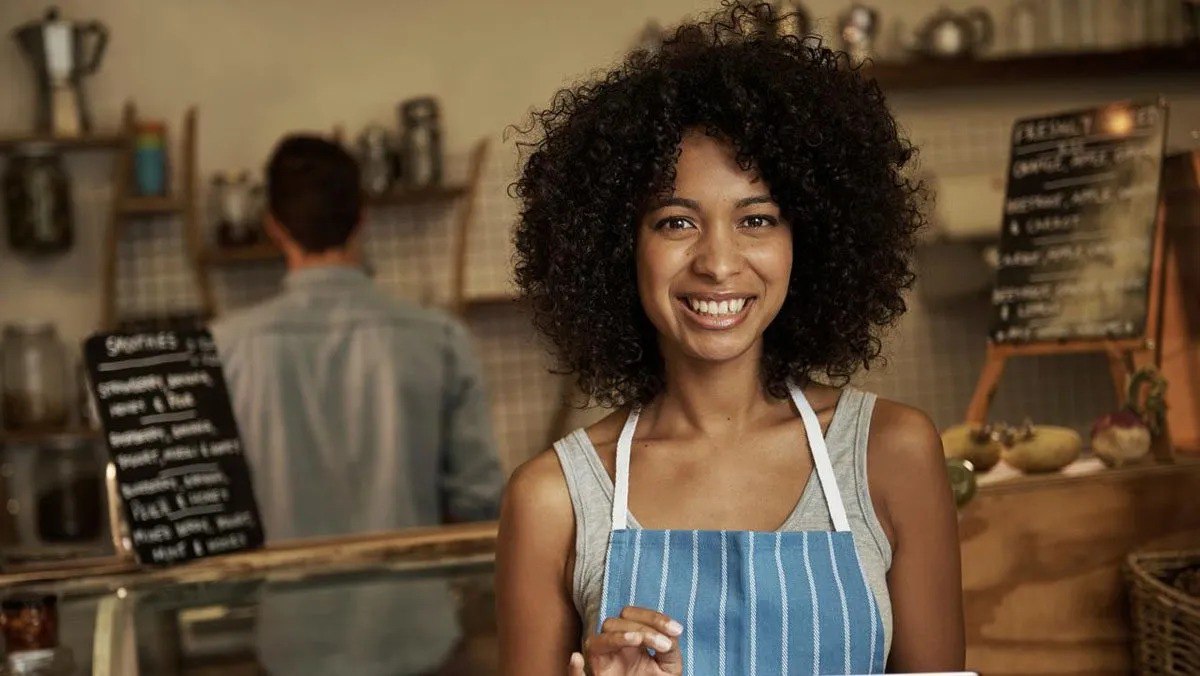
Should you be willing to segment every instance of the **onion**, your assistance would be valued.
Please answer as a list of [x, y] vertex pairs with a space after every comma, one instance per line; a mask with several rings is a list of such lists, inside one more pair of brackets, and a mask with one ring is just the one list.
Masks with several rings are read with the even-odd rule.
[[1091, 438], [1093, 453], [1109, 467], [1118, 467], [1138, 462], [1148, 454], [1151, 443], [1151, 433], [1144, 421], [1137, 413], [1128, 408], [1099, 417], [1093, 424]]

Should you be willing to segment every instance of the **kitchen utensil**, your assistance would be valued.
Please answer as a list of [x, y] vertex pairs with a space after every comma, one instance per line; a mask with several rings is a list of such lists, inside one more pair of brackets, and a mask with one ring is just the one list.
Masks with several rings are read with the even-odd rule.
[[956, 13], [943, 8], [928, 19], [918, 31], [913, 51], [926, 58], [941, 59], [976, 58], [991, 45], [994, 33], [993, 23], [990, 14], [980, 8], [973, 8], [961, 13]]
[[1038, 0], [1019, 0], [1010, 7], [1008, 15], [1007, 47], [1010, 52], [1020, 54], [1031, 54], [1045, 47], [1046, 40], [1044, 15], [1042, 2]]
[[9, 245], [16, 251], [37, 255], [60, 253], [71, 248], [73, 241], [73, 220], [70, 185], [60, 158], [51, 145], [42, 143], [30, 143], [17, 148], [4, 174], [4, 199]]
[[9, 324], [4, 327], [1, 343], [4, 423], [8, 430], [44, 430], [64, 427], [70, 418], [70, 404], [72, 400], [67, 393], [74, 390], [69, 386], [68, 361], [65, 348], [52, 324], [33, 322], [26, 324]]
[[442, 179], [442, 157], [439, 109], [437, 101], [430, 97], [422, 97], [403, 102], [400, 107], [401, 126], [403, 130], [401, 149], [403, 164], [401, 178], [405, 185], [411, 188], [418, 188], [439, 185]]
[[804, 40], [811, 32], [812, 28], [811, 17], [802, 4], [796, 0], [777, 0], [774, 4], [775, 14], [780, 20], [775, 26], [776, 35], [791, 36]]
[[842, 15], [839, 21], [839, 34], [843, 49], [848, 55], [852, 63], [860, 63], [874, 54], [875, 42], [879, 27], [879, 16], [876, 10], [861, 4], [852, 4]]
[[1047, 0], [1047, 20], [1049, 31], [1049, 48], [1058, 51], [1071, 51], [1079, 49], [1081, 45], [1081, 15], [1080, 0]]
[[393, 135], [381, 125], [370, 125], [360, 134], [357, 143], [363, 191], [370, 195], [379, 196], [385, 193], [390, 189], [397, 178], [398, 161]]
[[666, 32], [660, 24], [654, 19], [648, 19], [646, 23], [636, 37], [633, 44], [633, 50], [641, 50], [650, 53], [655, 53], [661, 48], [663, 40], [666, 36]]
[[96, 451], [90, 440], [72, 434], [49, 438], [40, 444], [34, 470], [35, 495], [38, 533], [42, 541], [49, 543], [78, 543], [96, 540], [100, 536], [104, 509], [102, 472]]
[[97, 21], [73, 22], [60, 18], [57, 8], [51, 7], [42, 20], [31, 22], [17, 28], [13, 36], [34, 67], [37, 80], [38, 99], [36, 129], [57, 136], [77, 136], [91, 130], [91, 119], [83, 89], [83, 78], [96, 72], [106, 48], [109, 34], [107, 28]]
[[248, 171], [242, 171], [235, 178], [223, 173], [217, 173], [212, 180], [212, 204], [216, 215], [218, 243], [224, 247], [246, 246], [259, 241], [261, 233], [261, 223], [263, 204], [263, 187], [252, 182]]

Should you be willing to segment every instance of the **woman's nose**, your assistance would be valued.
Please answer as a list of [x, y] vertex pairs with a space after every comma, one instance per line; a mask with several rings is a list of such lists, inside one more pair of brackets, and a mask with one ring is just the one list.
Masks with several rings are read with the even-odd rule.
[[697, 242], [694, 251], [692, 266], [695, 274], [705, 277], [716, 283], [720, 283], [737, 274], [744, 263], [742, 253], [734, 235], [726, 228], [717, 228], [705, 232]]

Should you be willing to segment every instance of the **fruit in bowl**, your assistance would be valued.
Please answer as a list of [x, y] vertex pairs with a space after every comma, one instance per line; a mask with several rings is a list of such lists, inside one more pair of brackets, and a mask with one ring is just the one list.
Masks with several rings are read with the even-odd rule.
[[1149, 453], [1152, 439], [1150, 430], [1141, 417], [1134, 410], [1125, 409], [1099, 417], [1093, 425], [1091, 435], [1091, 447], [1094, 454], [1109, 467], [1120, 467], [1137, 463], [1146, 458]]
[[1131, 375], [1127, 396], [1127, 405], [1120, 410], [1102, 416], [1094, 422], [1091, 433], [1091, 445], [1093, 453], [1109, 467], [1115, 468], [1138, 463], [1148, 458], [1156, 439], [1165, 442], [1166, 412], [1165, 396], [1167, 384], [1162, 375], [1152, 368], [1144, 368]]
[[947, 428], [941, 435], [944, 454], [947, 459], [969, 460], [975, 472], [986, 472], [996, 465], [1000, 459], [1002, 446], [998, 438], [998, 428], [991, 425], [980, 425], [965, 423]]
[[1082, 437], [1074, 429], [1048, 425], [1035, 425], [1027, 421], [1020, 428], [1006, 428], [1000, 436], [1003, 447], [1001, 455], [1004, 462], [1025, 473], [1044, 473], [1057, 471], [1079, 458], [1083, 446]]

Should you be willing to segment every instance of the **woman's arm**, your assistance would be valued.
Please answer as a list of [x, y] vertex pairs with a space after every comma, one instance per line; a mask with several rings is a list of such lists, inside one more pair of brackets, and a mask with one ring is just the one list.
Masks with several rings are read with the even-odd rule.
[[960, 554], [956, 509], [948, 479], [940, 438], [932, 422], [920, 411], [897, 403], [880, 400], [873, 415], [868, 456], [870, 483], [877, 507], [883, 506], [879, 516], [893, 544], [893, 558], [887, 581], [893, 609], [893, 637], [887, 670], [901, 672], [962, 670], [966, 661], [962, 602]]
[[507, 676], [561, 676], [566, 675], [571, 654], [579, 649], [580, 623], [570, 595], [574, 561], [574, 513], [564, 477], [554, 452], [548, 450], [521, 466], [511, 477], [502, 502], [496, 561], [496, 609], [499, 633], [500, 673]]

